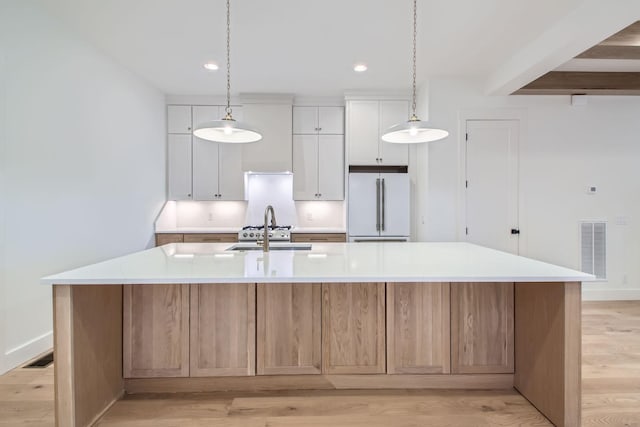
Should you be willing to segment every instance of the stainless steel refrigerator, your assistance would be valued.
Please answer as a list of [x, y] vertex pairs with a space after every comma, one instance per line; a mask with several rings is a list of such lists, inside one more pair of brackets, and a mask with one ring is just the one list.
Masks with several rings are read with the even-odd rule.
[[410, 181], [407, 173], [353, 172], [349, 174], [348, 215], [348, 223], [349, 241], [355, 242], [364, 241], [408, 241], [410, 232]]

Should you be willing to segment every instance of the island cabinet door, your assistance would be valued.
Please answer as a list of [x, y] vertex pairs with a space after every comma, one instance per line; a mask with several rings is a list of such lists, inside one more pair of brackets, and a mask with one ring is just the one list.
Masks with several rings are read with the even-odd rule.
[[168, 285], [152, 284], [124, 285], [123, 290], [123, 371], [125, 378], [163, 377], [189, 377], [189, 285], [170, 284]]
[[191, 377], [212, 376], [244, 376], [255, 375], [255, 284], [231, 283], [233, 284], [215, 284], [191, 285], [190, 350], [190, 373]]
[[257, 284], [257, 375], [303, 374], [321, 374], [321, 283], [302, 283], [292, 284], [288, 283], [272, 284]]
[[514, 373], [514, 290], [513, 283], [451, 283], [451, 329], [452, 333], [451, 354], [452, 373]]
[[368, 374], [385, 373], [386, 368], [385, 351], [385, 283], [324, 283], [322, 287], [323, 296], [322, 305], [322, 358], [323, 374]]
[[449, 305], [450, 293], [448, 283], [387, 283], [387, 374], [441, 374], [450, 372], [450, 309]]

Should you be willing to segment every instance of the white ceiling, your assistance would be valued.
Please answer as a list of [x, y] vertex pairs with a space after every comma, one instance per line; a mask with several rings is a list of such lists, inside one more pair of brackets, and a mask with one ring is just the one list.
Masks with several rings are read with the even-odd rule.
[[[231, 0], [232, 26], [232, 92], [275, 92], [303, 95], [340, 95], [346, 90], [360, 89], [387, 90], [408, 89], [410, 82], [411, 27], [411, 0]], [[226, 89], [225, 72], [225, 0], [39, 0], [41, 4], [89, 42], [167, 94], [223, 94]], [[469, 75], [483, 79], [525, 45], [538, 37], [586, 0], [418, 0], [419, 18], [418, 62], [419, 82], [433, 75]], [[214, 73], [205, 71], [201, 65], [208, 60], [218, 61], [222, 68]], [[359, 61], [367, 62], [369, 70], [362, 74], [353, 73], [352, 66]]]

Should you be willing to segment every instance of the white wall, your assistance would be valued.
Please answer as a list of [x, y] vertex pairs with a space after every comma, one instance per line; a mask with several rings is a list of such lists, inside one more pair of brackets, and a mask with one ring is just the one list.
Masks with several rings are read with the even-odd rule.
[[[521, 122], [520, 158], [520, 227], [522, 231], [520, 251], [523, 255], [576, 269], [580, 268], [579, 220], [602, 219], [608, 221], [608, 281], [584, 285], [585, 298], [606, 299], [640, 298], [640, 199], [640, 119], [640, 97], [589, 96], [587, 106], [571, 107], [569, 96], [537, 96], [485, 97], [476, 82], [452, 79], [437, 79], [430, 82], [430, 119], [452, 132], [449, 140], [429, 145], [428, 184], [418, 190], [429, 194], [425, 225], [418, 224], [418, 238], [422, 240], [449, 240], [464, 239], [455, 232], [464, 224], [457, 224], [461, 170], [463, 166], [458, 162], [464, 143], [459, 131], [459, 115], [466, 110], [491, 111], [520, 111], [525, 119]], [[592, 185], [599, 187], [597, 195], [587, 195], [586, 188]]]
[[0, 211], [0, 372], [10, 369], [51, 346], [52, 315], [50, 287], [38, 284], [42, 276], [145, 248], [152, 242], [153, 222], [165, 198], [165, 114], [163, 94], [112, 61], [78, 38], [61, 23], [50, 17], [31, 2], [12, 0], [0, 3], [0, 119], [2, 143], [0, 147], [1, 200]]

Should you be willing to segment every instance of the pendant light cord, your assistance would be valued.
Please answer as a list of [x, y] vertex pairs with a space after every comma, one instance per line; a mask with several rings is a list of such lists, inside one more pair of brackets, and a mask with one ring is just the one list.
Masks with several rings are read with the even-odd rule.
[[230, 0], [227, 0], [226, 2], [227, 16], [226, 14], [227, 20], [227, 42], [226, 46], [227, 52], [227, 106], [225, 110], [226, 114], [225, 119], [232, 120], [231, 114], [232, 110], [230, 106], [230, 45]]
[[417, 0], [414, 0], [413, 3], [413, 77], [413, 84], [412, 91], [413, 89], [412, 102], [412, 115], [410, 120], [418, 120], [416, 113], [416, 55], [417, 33]]

